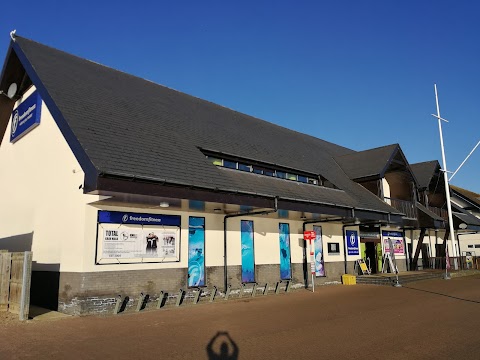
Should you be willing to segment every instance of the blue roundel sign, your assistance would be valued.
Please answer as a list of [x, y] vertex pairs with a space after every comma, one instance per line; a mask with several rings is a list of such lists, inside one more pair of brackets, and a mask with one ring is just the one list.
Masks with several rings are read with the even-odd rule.
[[350, 255], [359, 255], [359, 243], [358, 232], [354, 230], [348, 230], [346, 231], [345, 240], [347, 248], [347, 254]]
[[37, 91], [35, 91], [26, 99], [12, 112], [11, 131], [10, 142], [14, 143], [33, 129], [40, 124], [41, 114], [41, 108], [42, 102], [40, 96]]

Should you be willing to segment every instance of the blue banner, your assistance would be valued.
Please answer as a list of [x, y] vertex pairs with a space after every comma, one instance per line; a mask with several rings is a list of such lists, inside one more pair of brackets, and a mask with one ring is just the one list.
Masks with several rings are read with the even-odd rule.
[[41, 114], [41, 108], [42, 102], [40, 96], [36, 90], [31, 95], [20, 104], [12, 113], [11, 129], [11, 133], [10, 142], [14, 143], [34, 128], [40, 124]]
[[242, 269], [242, 282], [245, 283], [251, 282], [255, 282], [255, 274], [254, 251], [254, 242], [253, 221], [241, 220], [241, 247]]
[[316, 233], [316, 237], [314, 243], [315, 268], [315, 275], [318, 276], [325, 276], [324, 261], [323, 252], [322, 229], [320, 226], [314, 226], [313, 229]]
[[279, 226], [280, 253], [280, 276], [281, 280], [288, 280], [292, 278], [291, 267], [290, 239], [289, 230], [289, 223], [280, 223]]
[[98, 216], [98, 222], [101, 223], [128, 224], [147, 225], [170, 226], [180, 226], [181, 222], [181, 217], [178, 215], [162, 215], [156, 214], [134, 213], [126, 212], [104, 211], [99, 211]]
[[188, 257], [188, 287], [198, 287], [205, 286], [205, 219], [202, 217], [189, 217], [189, 234]]
[[347, 254], [350, 255], [359, 255], [359, 243], [358, 232], [354, 230], [348, 230], [346, 231], [345, 240], [347, 248]]

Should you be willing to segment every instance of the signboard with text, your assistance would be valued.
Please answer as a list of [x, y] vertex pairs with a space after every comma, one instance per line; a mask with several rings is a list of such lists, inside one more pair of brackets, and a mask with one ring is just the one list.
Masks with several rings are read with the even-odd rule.
[[390, 251], [390, 244], [388, 240], [391, 240], [391, 242], [393, 246], [393, 253], [398, 255], [402, 255], [405, 253], [404, 242], [404, 236], [403, 232], [397, 231], [382, 231], [382, 235], [384, 247], [384, 253], [389, 253]]
[[34, 91], [31, 95], [22, 102], [17, 108], [13, 110], [11, 117], [11, 131], [10, 142], [14, 143], [40, 124], [41, 114], [41, 109], [42, 101], [37, 91]]
[[359, 255], [359, 243], [358, 232], [355, 230], [347, 230], [346, 233], [345, 237], [345, 241], [347, 249], [347, 254], [350, 255]]

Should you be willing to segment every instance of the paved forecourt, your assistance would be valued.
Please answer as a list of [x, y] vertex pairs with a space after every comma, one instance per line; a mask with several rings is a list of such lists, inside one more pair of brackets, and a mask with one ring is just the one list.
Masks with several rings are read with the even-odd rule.
[[180, 308], [174, 308], [104, 317], [72, 317], [49, 321], [32, 321], [20, 323], [10, 321], [0, 324], [0, 359], [38, 358], [68, 359], [127, 358], [212, 359], [222, 351], [229, 351], [229, 359], [311, 359], [315, 358], [398, 359], [476, 359], [480, 357], [480, 344], [478, 340], [478, 325], [480, 321], [480, 274], [447, 280], [436, 279], [412, 283], [400, 288], [367, 285], [347, 286], [325, 286], [317, 288], [315, 293], [303, 290], [277, 296], [250, 298], [228, 302]]

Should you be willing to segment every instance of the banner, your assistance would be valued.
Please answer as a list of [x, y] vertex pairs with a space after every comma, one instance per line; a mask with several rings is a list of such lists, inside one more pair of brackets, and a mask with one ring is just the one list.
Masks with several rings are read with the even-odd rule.
[[169, 226], [180, 226], [181, 217], [177, 215], [149, 214], [143, 213], [117, 212], [113, 211], [102, 211], [104, 210], [98, 212], [98, 222], [101, 223], [126, 224], [146, 225]]
[[179, 228], [157, 227], [147, 227], [120, 225], [118, 226], [105, 224], [105, 225], [100, 224], [99, 237], [101, 235], [102, 259], [123, 259], [146, 258], [154, 258], [166, 260], [178, 260], [178, 250]]
[[393, 253], [401, 255], [405, 254], [404, 243], [404, 236], [403, 232], [395, 231], [382, 231], [382, 235], [384, 247], [384, 253], [389, 253], [390, 251], [389, 239], [391, 240], [393, 247]]
[[198, 287], [205, 286], [205, 218], [201, 217], [189, 217], [189, 234], [188, 257], [188, 287]]
[[348, 230], [346, 231], [345, 240], [347, 248], [347, 254], [350, 255], [359, 255], [359, 245], [358, 232], [354, 230]]
[[242, 270], [242, 282], [244, 283], [255, 282], [255, 275], [254, 252], [254, 242], [253, 221], [241, 220], [241, 248]]
[[279, 226], [280, 255], [280, 280], [290, 280], [292, 276], [291, 271], [291, 261], [290, 246], [289, 223], [280, 223]]
[[323, 249], [322, 232], [322, 228], [319, 226], [313, 226], [313, 230], [315, 231], [316, 235], [315, 242], [314, 240], [315, 271], [315, 275], [318, 276], [325, 276], [324, 264]]

